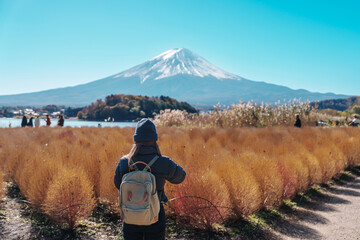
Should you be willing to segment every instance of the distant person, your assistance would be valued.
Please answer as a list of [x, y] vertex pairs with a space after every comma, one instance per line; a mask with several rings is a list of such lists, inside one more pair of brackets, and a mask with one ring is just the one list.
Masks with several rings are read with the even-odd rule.
[[99, 122], [98, 124], [98, 128], [101, 128], [102, 126]]
[[352, 120], [349, 124], [349, 126], [357, 127], [359, 124], [359, 120], [357, 116], [358, 115], [354, 115]]
[[27, 124], [28, 127], [33, 127], [33, 118], [32, 116], [29, 120], [29, 122]]
[[9, 128], [13, 127], [12, 126], [10, 122], [9, 123]]
[[[129, 201], [121, 201], [120, 203], [136, 205], [136, 211], [123, 211], [127, 207], [122, 205], [121, 211], [124, 216], [132, 216], [123, 221], [123, 235], [125, 240], [138, 239], [165, 240], [166, 219], [163, 204], [168, 201], [164, 191], [164, 187], [166, 180], [174, 184], [178, 184], [184, 181], [186, 174], [183, 169], [168, 157], [162, 156], [157, 142], [158, 136], [154, 123], [148, 119], [144, 118], [137, 123], [134, 136], [134, 144], [129, 153], [121, 158], [117, 165], [114, 177], [115, 188], [124, 190], [121, 199], [129, 199]], [[124, 175], [130, 172], [136, 174], [137, 169], [146, 171], [151, 168], [151, 172], [155, 177], [157, 197], [151, 205], [147, 200], [154, 197], [148, 197], [148, 193], [144, 192], [143, 201], [139, 203], [139, 186], [136, 186], [133, 193], [131, 188], [122, 188], [131, 182], [124, 183], [122, 180]], [[154, 219], [134, 218], [135, 214], [139, 216], [136, 212], [141, 213], [140, 211], [146, 211], [146, 206], [140, 205], [143, 203], [150, 204], [147, 206], [155, 206], [154, 209], [160, 209], [157, 215]], [[150, 220], [155, 223], [146, 224]], [[137, 197], [134, 203], [132, 197]], [[139, 211], [139, 206], [143, 207]]]
[[49, 116], [50, 115], [46, 115], [46, 120], [45, 118], [46, 124], [46, 126], [50, 126], [51, 124], [51, 120]]
[[299, 114], [296, 114], [296, 120], [294, 124], [295, 127], [301, 128], [301, 122]]
[[59, 115], [58, 124], [57, 125], [61, 127], [65, 126], [64, 125], [64, 118], [62, 114]]
[[21, 126], [22, 127], [26, 127], [27, 125], [27, 119], [25, 115], [24, 115], [22, 119]]
[[35, 120], [35, 127], [38, 127], [36, 128], [40, 127], [40, 118], [38, 115]]

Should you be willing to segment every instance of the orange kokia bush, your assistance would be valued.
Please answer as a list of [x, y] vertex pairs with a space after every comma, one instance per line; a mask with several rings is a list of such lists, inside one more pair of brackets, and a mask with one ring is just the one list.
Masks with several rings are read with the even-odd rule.
[[[183, 220], [190, 221], [193, 225], [210, 228], [213, 224], [232, 218], [243, 217], [264, 208], [276, 207], [285, 199], [290, 198], [315, 184], [325, 182], [349, 166], [357, 166], [360, 162], [360, 128], [308, 128], [296, 129], [292, 127], [254, 128], [197, 128], [187, 129], [158, 127], [159, 143], [162, 154], [171, 158], [185, 169], [187, 176], [181, 185], [165, 184], [168, 199], [182, 197], [169, 203], [168, 211]], [[117, 190], [114, 186], [113, 179], [116, 165], [120, 158], [128, 153], [133, 143], [134, 128], [42, 128], [28, 128], [0, 129], [0, 165], [7, 179], [17, 183], [21, 191], [28, 200], [58, 221], [74, 228], [77, 220], [85, 217], [91, 212], [93, 205], [99, 202], [107, 203], [115, 209], [117, 204]]]
[[75, 169], [67, 169], [65, 168], [59, 171], [56, 176], [50, 184], [48, 189], [46, 198], [43, 204], [45, 212], [49, 214], [53, 218], [61, 223], [65, 223], [68, 224], [69, 228], [73, 228], [78, 220], [88, 216], [91, 212], [96, 202], [94, 196], [93, 186], [90, 182], [87, 176], [83, 171]]

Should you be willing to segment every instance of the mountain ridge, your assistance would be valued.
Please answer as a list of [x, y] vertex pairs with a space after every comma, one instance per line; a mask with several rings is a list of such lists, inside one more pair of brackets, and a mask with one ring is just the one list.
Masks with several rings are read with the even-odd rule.
[[304, 89], [293, 90], [287, 87], [263, 82], [249, 80], [227, 72], [213, 65], [198, 55], [185, 48], [175, 48], [167, 51], [141, 64], [135, 66], [129, 69], [107, 77], [87, 83], [69, 87], [53, 89], [31, 93], [0, 96], [0, 105], [45, 105], [50, 104], [72, 106], [83, 106], [89, 104], [97, 99], [102, 99], [111, 94], [128, 94], [152, 96], [169, 96], [180, 101], [185, 101], [195, 106], [210, 106], [219, 103], [227, 105], [241, 101], [248, 101], [252, 100], [256, 102], [274, 103], [278, 101], [291, 100], [295, 98], [312, 101], [331, 99], [345, 98], [350, 96], [331, 93], [318, 93], [310, 92]]
[[141, 83], [145, 82], [145, 80], [158, 80], [163, 78], [170, 77], [180, 74], [185, 74], [202, 77], [208, 76], [212, 76], [219, 79], [241, 79], [240, 77], [230, 73], [224, 71], [210, 63], [203, 58], [196, 54], [185, 48], [176, 48], [167, 51], [143, 63], [115, 75], [114, 78], [122, 77], [126, 77], [139, 76], [141, 79]]
[[313, 102], [311, 104], [312, 107], [316, 107], [318, 109], [330, 109], [340, 111], [350, 110], [352, 107], [360, 105], [360, 96], [353, 96], [343, 99], [331, 99]]

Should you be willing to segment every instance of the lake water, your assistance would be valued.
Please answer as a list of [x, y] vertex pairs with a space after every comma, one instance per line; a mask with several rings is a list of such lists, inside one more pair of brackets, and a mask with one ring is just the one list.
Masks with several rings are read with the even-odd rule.
[[[81, 121], [77, 120], [65, 119], [64, 126], [65, 127], [98, 127], [98, 124], [101, 124], [102, 127], [134, 127], [136, 126], [136, 122], [108, 122], [86, 121]], [[0, 118], [0, 128], [8, 128], [10, 123], [12, 127], [20, 127], [22, 119], [20, 118]], [[51, 126], [56, 128], [57, 124], [57, 119], [51, 119]], [[44, 119], [40, 119], [40, 126], [46, 126], [45, 120]], [[33, 119], [33, 124], [35, 124], [35, 119]]]

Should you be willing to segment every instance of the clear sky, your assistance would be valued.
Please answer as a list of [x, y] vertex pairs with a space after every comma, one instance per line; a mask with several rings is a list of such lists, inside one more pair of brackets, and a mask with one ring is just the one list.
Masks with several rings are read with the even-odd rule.
[[42, 0], [0, 0], [0, 95], [37, 91], [86, 83], [115, 74], [147, 60], [171, 48], [186, 47], [220, 68], [248, 79], [283, 85], [296, 89], [302, 88], [312, 91], [360, 95], [360, 1], [306, 0], [272, 0], [264, 1], [250, 0], [163, 0]]

